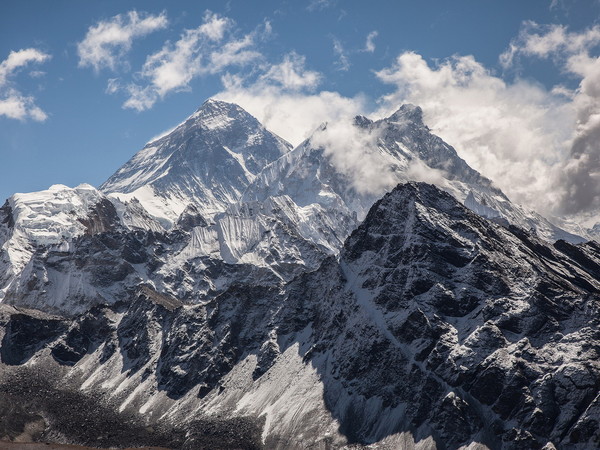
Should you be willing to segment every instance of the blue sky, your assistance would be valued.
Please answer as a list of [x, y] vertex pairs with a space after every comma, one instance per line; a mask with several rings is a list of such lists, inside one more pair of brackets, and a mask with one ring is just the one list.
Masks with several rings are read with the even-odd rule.
[[342, 0], [270, 1], [104, 1], [100, 2], [4, 0], [0, 11], [0, 192], [2, 200], [13, 193], [40, 190], [57, 183], [73, 186], [85, 182], [98, 186], [153, 137], [182, 121], [211, 95], [237, 102], [295, 145], [320, 122], [358, 113], [381, 117], [406, 101], [422, 105], [431, 128], [456, 147], [463, 158], [502, 187], [513, 199], [536, 208], [575, 213], [593, 210], [598, 205], [595, 172], [599, 165], [597, 148], [589, 148], [595, 133], [595, 82], [600, 83], [600, 69], [596, 72], [600, 33], [597, 22], [600, 11], [599, 1], [346, 1]]

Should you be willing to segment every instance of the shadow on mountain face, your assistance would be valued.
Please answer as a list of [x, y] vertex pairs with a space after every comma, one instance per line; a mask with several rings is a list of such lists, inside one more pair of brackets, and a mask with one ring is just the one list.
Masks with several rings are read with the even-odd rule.
[[[432, 438], [438, 448], [455, 448], [476, 441], [493, 448], [541, 448], [546, 442], [583, 447], [598, 443], [600, 360], [599, 249], [594, 243], [575, 246], [559, 242], [552, 247], [517, 229], [499, 227], [467, 211], [451, 197], [428, 185], [401, 186], [375, 205], [363, 223], [347, 241], [339, 259], [328, 257], [318, 270], [299, 276], [282, 291], [273, 287], [233, 285], [202, 305], [179, 307], [146, 292], [135, 295], [131, 303], [98, 308], [70, 322], [10, 315], [0, 351], [4, 364], [21, 365], [48, 346], [56, 362], [69, 367], [102, 347], [99, 364], [108, 363], [118, 350], [123, 362], [122, 372], [130, 377], [143, 370], [142, 379], [154, 374], [158, 389], [175, 401], [197, 388], [201, 398], [216, 389], [220, 391], [223, 378], [248, 355], [255, 355], [258, 363], [252, 375], [258, 381], [277, 363], [279, 355], [298, 342], [306, 329], [312, 330], [300, 357], [315, 368], [323, 385], [325, 406], [339, 423], [339, 431], [352, 444], [371, 444], [400, 432], [409, 432], [417, 442]], [[250, 420], [237, 436], [257, 444], [263, 426]], [[224, 429], [232, 430], [240, 424], [220, 422], [198, 427], [214, 437]], [[136, 432], [140, 442], [168, 445]], [[70, 401], [53, 404], [52, 408], [65, 408]], [[100, 436], [104, 429], [89, 428]]]
[[67, 330], [68, 326], [65, 322], [58, 319], [50, 319], [33, 317], [27, 314], [13, 314], [8, 322], [4, 327], [4, 333], [0, 350], [0, 356], [2, 363], [10, 365], [20, 365], [25, 363], [50, 342], [55, 339]]
[[370, 443], [399, 432], [408, 431], [418, 440], [432, 436], [439, 448], [454, 448], [476, 441], [493, 448], [540, 448], [550, 441], [560, 445], [597, 445], [600, 441], [598, 423], [600, 376], [600, 326], [600, 273], [596, 270], [600, 257], [596, 243], [574, 246], [561, 242], [552, 247], [515, 228], [503, 229], [469, 212], [447, 194], [429, 185], [402, 185], [375, 205], [361, 226], [348, 239], [338, 262], [327, 260], [319, 271], [302, 276], [288, 290], [289, 317], [282, 322], [292, 324], [302, 310], [307, 318], [293, 325], [294, 332], [312, 326], [312, 355], [306, 355], [320, 375], [324, 385], [324, 401], [350, 442]]

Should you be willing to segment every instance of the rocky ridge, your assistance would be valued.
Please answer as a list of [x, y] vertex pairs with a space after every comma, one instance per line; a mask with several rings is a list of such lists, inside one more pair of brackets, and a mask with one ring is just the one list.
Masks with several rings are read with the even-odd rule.
[[[83, 394], [99, 395], [119, 414], [128, 414], [155, 429], [176, 423], [193, 430], [192, 419], [222, 423], [246, 417], [260, 428], [261, 444], [269, 448], [297, 448], [310, 444], [338, 447], [354, 444], [434, 446], [453, 448], [476, 443], [492, 448], [539, 448], [550, 443], [559, 447], [588, 448], [600, 442], [597, 424], [600, 381], [598, 320], [600, 303], [600, 247], [594, 243], [573, 245], [561, 240], [552, 246], [517, 227], [502, 227], [471, 212], [450, 196], [432, 185], [408, 183], [397, 187], [374, 205], [359, 228], [347, 239], [338, 259], [328, 256], [317, 270], [298, 276], [282, 289], [233, 285], [207, 303], [187, 306], [150, 289], [138, 291], [130, 302], [98, 307], [72, 321], [4, 309], [1, 354], [5, 377], [20, 367], [59, 373]], [[89, 444], [88, 438], [69, 434], [71, 442]]]

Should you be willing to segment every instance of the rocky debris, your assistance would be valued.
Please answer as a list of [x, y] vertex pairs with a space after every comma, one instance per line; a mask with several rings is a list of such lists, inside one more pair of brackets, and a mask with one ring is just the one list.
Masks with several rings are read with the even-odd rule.
[[[11, 371], [3, 370], [0, 386], [0, 423], [0, 435], [3, 442], [28, 439], [37, 442], [70, 444], [95, 448], [131, 447], [185, 449], [261, 449], [261, 421], [243, 417], [231, 419], [194, 419], [184, 426], [156, 422], [148, 423], [145, 417], [128, 412], [118, 412], [114, 405], [106, 404], [97, 397], [85, 394], [74, 386], [65, 385], [52, 371], [36, 371], [24, 367]], [[33, 423], [37, 427], [31, 433]], [[48, 443], [45, 448], [53, 448]]]

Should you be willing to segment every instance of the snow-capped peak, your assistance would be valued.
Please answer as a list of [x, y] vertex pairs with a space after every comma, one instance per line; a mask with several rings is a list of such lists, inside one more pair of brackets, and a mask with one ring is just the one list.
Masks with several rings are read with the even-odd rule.
[[265, 166], [290, 150], [292, 145], [265, 129], [259, 121], [237, 105], [213, 99], [209, 99], [193, 114], [170, 133], [146, 145], [100, 187], [103, 192], [117, 195], [126, 201], [134, 197], [154, 216], [168, 226], [173, 224], [184, 209], [190, 204], [195, 204], [202, 209], [201, 214], [207, 218], [224, 210], [228, 205], [237, 201], [247, 186]]
[[402, 104], [398, 110], [389, 117], [385, 119], [388, 123], [389, 122], [411, 123], [412, 125], [424, 127], [423, 118], [423, 112], [421, 107], [411, 104]]

